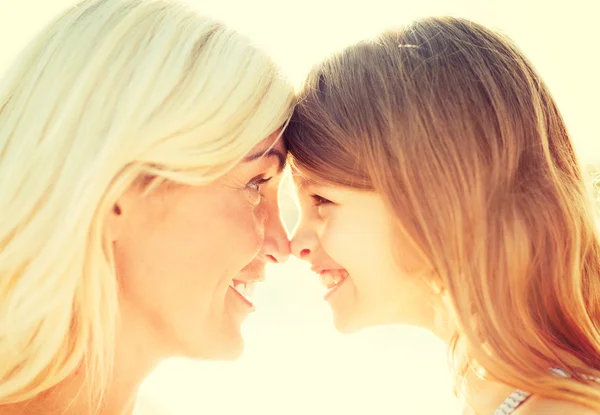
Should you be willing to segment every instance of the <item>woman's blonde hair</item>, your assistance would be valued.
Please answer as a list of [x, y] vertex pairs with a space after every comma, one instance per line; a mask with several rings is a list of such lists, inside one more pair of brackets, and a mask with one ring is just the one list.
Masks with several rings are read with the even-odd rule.
[[[458, 339], [453, 343], [454, 355], [460, 362], [459, 348], [466, 352], [457, 372], [459, 387], [470, 371], [483, 369], [489, 377], [530, 392], [579, 403], [600, 410], [600, 388], [590, 377], [600, 377], [600, 247], [595, 228], [589, 194], [564, 123], [549, 90], [520, 51], [506, 37], [473, 22], [457, 18], [427, 18], [350, 47], [320, 64], [313, 70], [299, 95], [299, 103], [284, 135], [293, 161], [305, 174], [333, 184], [376, 191], [384, 197], [398, 222], [398, 231], [407, 235], [435, 272], [435, 283], [447, 293], [458, 328]], [[549, 369], [562, 368], [570, 377], [553, 376]]]
[[282, 77], [271, 59], [246, 39], [181, 2], [170, 0], [89, 0], [71, 8], [49, 25], [23, 52], [0, 84], [0, 329], [0, 405], [26, 400], [57, 384], [82, 365], [100, 395], [110, 378], [118, 311], [117, 284], [110, 241], [105, 236], [105, 219], [118, 197], [139, 178], [154, 177], [153, 185], [168, 181], [197, 186], [209, 182], [234, 166], [250, 149], [290, 120], [294, 99], [292, 85]]

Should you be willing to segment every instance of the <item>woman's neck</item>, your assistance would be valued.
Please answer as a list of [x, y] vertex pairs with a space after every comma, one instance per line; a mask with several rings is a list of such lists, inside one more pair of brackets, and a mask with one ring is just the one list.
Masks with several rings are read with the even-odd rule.
[[9, 405], [0, 406], [0, 415], [30, 415], [42, 413], [46, 415], [86, 415], [90, 414], [101, 415], [132, 415], [138, 387], [144, 377], [130, 372], [125, 379], [120, 373], [115, 373], [115, 380], [109, 384], [103, 399], [100, 404], [91, 397], [95, 396], [87, 386], [84, 371], [78, 371], [50, 389], [29, 400]]
[[135, 405], [136, 397], [139, 386], [165, 355], [147, 346], [152, 344], [150, 333], [146, 333], [142, 330], [131, 329], [137, 325], [125, 325], [128, 330], [119, 330], [118, 340], [115, 352], [114, 371], [101, 403], [93, 400], [91, 391], [84, 370], [78, 370], [70, 376], [50, 389], [29, 400], [9, 405], [0, 405], [0, 415], [31, 415], [35, 414], [56, 415], [132, 415]]

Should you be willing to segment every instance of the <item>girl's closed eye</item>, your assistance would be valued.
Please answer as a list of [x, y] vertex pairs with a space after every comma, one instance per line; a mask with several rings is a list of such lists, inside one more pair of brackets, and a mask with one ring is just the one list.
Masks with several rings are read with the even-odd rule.
[[310, 196], [313, 200], [313, 205], [318, 207], [319, 206], [333, 204], [333, 202], [319, 195], [315, 194], [311, 194]]

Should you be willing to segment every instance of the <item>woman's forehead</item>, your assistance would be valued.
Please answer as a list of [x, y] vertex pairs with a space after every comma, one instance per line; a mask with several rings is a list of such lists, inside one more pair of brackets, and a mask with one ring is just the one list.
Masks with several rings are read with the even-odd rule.
[[287, 149], [284, 141], [281, 136], [281, 129], [278, 129], [254, 146], [250, 153], [257, 153], [262, 151], [264, 153], [271, 149], [275, 149], [283, 153], [283, 154], [287, 154]]
[[272, 159], [276, 160], [278, 163], [278, 171], [281, 172], [285, 168], [287, 160], [287, 150], [283, 141], [280, 136], [280, 131], [276, 131], [264, 140], [258, 144], [246, 155], [242, 161], [242, 163], [257, 162], [261, 162], [265, 160]]

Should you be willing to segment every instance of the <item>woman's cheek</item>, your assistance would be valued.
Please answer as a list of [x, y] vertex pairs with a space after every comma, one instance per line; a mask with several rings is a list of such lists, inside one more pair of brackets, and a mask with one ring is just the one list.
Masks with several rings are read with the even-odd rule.
[[250, 212], [246, 212], [247, 222], [247, 231], [251, 238], [251, 244], [257, 255], [264, 243], [266, 226], [268, 215], [268, 211], [265, 206], [258, 204]]
[[231, 220], [228, 221], [229, 243], [229, 248], [233, 254], [242, 254], [246, 257], [252, 257], [256, 256], [262, 247], [264, 239], [264, 222], [261, 217], [262, 215], [258, 206], [251, 207], [238, 201], [236, 208], [231, 214]]

